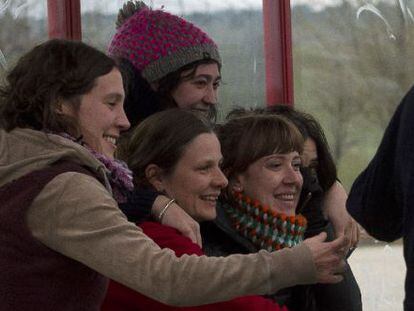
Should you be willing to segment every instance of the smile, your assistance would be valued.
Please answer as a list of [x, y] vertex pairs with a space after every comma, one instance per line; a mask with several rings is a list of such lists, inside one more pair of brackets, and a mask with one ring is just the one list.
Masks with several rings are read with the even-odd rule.
[[105, 140], [110, 143], [116, 146], [117, 144], [118, 137], [108, 135], [104, 135], [104, 140]]

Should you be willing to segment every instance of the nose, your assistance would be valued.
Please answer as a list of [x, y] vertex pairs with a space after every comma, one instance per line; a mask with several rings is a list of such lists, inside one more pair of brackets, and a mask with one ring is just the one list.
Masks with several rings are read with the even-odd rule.
[[299, 188], [301, 188], [303, 183], [303, 178], [299, 170], [292, 166], [289, 166], [285, 169], [284, 174], [283, 182], [287, 184], [291, 184], [296, 186]]
[[129, 129], [131, 125], [127, 117], [124, 109], [122, 108], [121, 107], [119, 114], [117, 118], [117, 126], [122, 130], [120, 131], [125, 131]]
[[228, 183], [228, 181], [226, 177], [223, 172], [222, 172], [220, 168], [217, 168], [214, 176], [212, 182], [214, 186], [219, 188], [222, 189], [226, 187]]
[[218, 102], [218, 89], [213, 86], [214, 85], [209, 85], [206, 89], [203, 99], [204, 102], [211, 105], [216, 105]]

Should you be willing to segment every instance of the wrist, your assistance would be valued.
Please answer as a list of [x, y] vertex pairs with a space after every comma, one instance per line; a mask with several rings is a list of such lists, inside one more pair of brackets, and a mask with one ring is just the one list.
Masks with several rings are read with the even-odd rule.
[[167, 211], [175, 201], [176, 200], [166, 197], [168, 196], [163, 195], [159, 195], [155, 200], [151, 211], [152, 216], [156, 221], [161, 223]]

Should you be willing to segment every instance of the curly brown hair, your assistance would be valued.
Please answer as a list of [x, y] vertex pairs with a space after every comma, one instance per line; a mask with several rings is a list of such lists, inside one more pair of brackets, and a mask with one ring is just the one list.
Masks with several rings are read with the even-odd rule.
[[39, 45], [20, 58], [16, 65], [7, 75], [5, 85], [0, 87], [0, 127], [8, 131], [17, 127], [60, 132], [78, 133], [78, 126], [76, 120], [64, 116], [57, 111], [62, 101], [70, 103], [75, 109], [79, 107], [81, 96], [89, 92], [94, 86], [97, 78], [108, 73], [117, 66], [115, 61], [96, 49], [81, 42], [53, 39]]

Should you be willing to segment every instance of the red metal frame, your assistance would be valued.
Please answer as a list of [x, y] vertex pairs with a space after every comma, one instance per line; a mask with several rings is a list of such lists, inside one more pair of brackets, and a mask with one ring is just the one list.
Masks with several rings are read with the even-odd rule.
[[293, 73], [292, 50], [291, 15], [290, 0], [263, 0], [263, 13], [264, 35], [264, 48], [266, 71], [266, 99], [267, 105], [284, 104], [293, 105]]
[[75, 40], [82, 40], [81, 21], [81, 11], [80, 0], [48, 0], [48, 18], [49, 38], [59, 38]]

